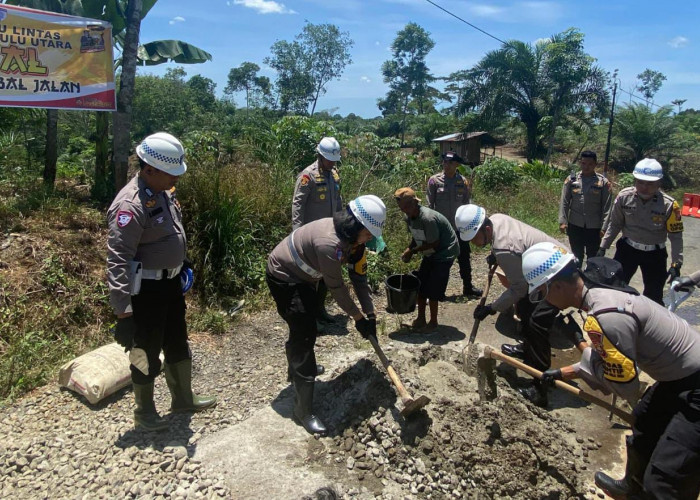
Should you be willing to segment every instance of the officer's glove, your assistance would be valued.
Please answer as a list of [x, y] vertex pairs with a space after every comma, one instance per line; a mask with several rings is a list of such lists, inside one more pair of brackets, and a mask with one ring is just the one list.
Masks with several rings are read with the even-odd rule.
[[475, 309], [473, 314], [474, 318], [480, 321], [486, 318], [487, 316], [496, 314], [491, 305], [478, 305]]
[[678, 263], [673, 263], [669, 269], [667, 275], [669, 277], [668, 282], [669, 284], [673, 282], [674, 280], [680, 276], [680, 274], [681, 264], [677, 262]]
[[356, 328], [363, 338], [367, 339], [371, 335], [376, 335], [376, 320], [369, 320], [363, 316], [360, 320], [355, 321], [355, 326]]
[[676, 291], [684, 291], [691, 290], [695, 285], [694, 281], [688, 276], [684, 276], [675, 281], [673, 288]]
[[488, 266], [491, 267], [495, 266], [497, 264], [497, 260], [495, 256], [491, 253], [490, 252], [486, 258], [486, 261]]
[[585, 341], [585, 338], [583, 332], [578, 324], [570, 313], [566, 315], [559, 315], [556, 320], [556, 325], [559, 330], [570, 337], [576, 346]]
[[542, 384], [547, 385], [554, 386], [556, 380], [563, 380], [561, 369], [549, 369], [543, 372], [540, 380]]
[[117, 319], [116, 325], [113, 331], [115, 341], [121, 346], [125, 348], [125, 352], [129, 351], [132, 347], [136, 331], [136, 326], [133, 315], [126, 317]]
[[600, 247], [596, 254], [596, 257], [604, 257], [607, 249], [601, 248]]

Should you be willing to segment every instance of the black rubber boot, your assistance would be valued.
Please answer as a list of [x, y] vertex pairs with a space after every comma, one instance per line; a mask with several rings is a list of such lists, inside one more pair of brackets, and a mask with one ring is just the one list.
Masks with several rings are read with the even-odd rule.
[[471, 283], [467, 284], [465, 283], [463, 286], [462, 295], [467, 297], [474, 298], [479, 298], [482, 296], [483, 290], [474, 287]]
[[548, 404], [548, 400], [547, 387], [542, 384], [539, 380], [533, 380], [533, 384], [517, 390], [530, 402], [539, 407], [546, 408]]
[[198, 396], [193, 394], [191, 386], [192, 374], [192, 359], [188, 359], [172, 364], [165, 364], [165, 378], [172, 397], [171, 411], [176, 412], [192, 412], [201, 411], [216, 405], [218, 399], [214, 396]]
[[168, 429], [168, 423], [157, 413], [153, 397], [154, 393], [154, 385], [152, 382], [149, 384], [139, 384], [133, 383], [133, 389], [136, 406], [134, 413], [134, 427], [141, 428], [151, 431], [160, 431]]
[[520, 359], [524, 359], [524, 348], [523, 344], [501, 344], [501, 352], [506, 355], [512, 357]]
[[293, 414], [296, 420], [311, 434], [319, 434], [323, 436], [327, 435], [327, 429], [321, 420], [312, 413], [314, 387], [315, 383], [313, 378], [297, 376], [294, 377], [294, 385], [296, 393], [295, 405]]
[[627, 459], [625, 475], [622, 479], [615, 479], [600, 471], [596, 472], [594, 478], [596, 486], [603, 490], [607, 495], [616, 500], [625, 499], [641, 498], [643, 489], [642, 485], [644, 473], [647, 463], [641, 459], [638, 453], [631, 445], [630, 436], [627, 439]]
[[[316, 376], [322, 375], [325, 371], [325, 367], [321, 364], [317, 364], [316, 366], [317, 370], [316, 372]], [[291, 383], [293, 378], [292, 371], [291, 367], [288, 366], [288, 373], [287, 382]]]

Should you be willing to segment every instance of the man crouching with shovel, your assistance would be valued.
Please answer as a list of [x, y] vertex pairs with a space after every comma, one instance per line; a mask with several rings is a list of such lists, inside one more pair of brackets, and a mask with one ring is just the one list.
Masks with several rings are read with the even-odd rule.
[[[365, 244], [374, 238], [380, 238], [386, 217], [386, 207], [380, 199], [373, 195], [364, 195], [350, 202], [345, 210], [338, 212], [332, 217], [316, 220], [297, 229], [279, 243], [268, 257], [266, 279], [280, 315], [289, 325], [289, 337], [285, 346], [288, 365], [288, 372], [296, 393], [294, 416], [309, 433], [327, 435], [327, 429], [323, 423], [312, 411], [315, 377], [324, 371], [322, 366], [317, 365], [314, 348], [317, 335], [316, 314], [318, 306], [315, 289], [322, 278], [340, 308], [355, 320], [355, 326], [363, 337], [376, 336], [376, 316], [366, 276]], [[362, 310], [354, 302], [343, 280], [342, 269], [344, 265], [349, 265], [349, 275]]]
[[522, 269], [531, 290], [559, 310], [571, 307], [587, 312], [584, 327], [594, 346], [585, 348], [580, 363], [546, 371], [541, 375], [544, 383], [581, 377], [593, 387], [607, 393], [613, 392], [633, 402], [639, 394], [639, 371], [643, 370], [657, 382], [646, 391], [634, 408], [635, 421], [632, 427], [632, 435], [627, 437], [627, 465], [624, 479], [615, 480], [602, 472], [597, 472], [594, 479], [597, 485], [613, 498], [695, 499], [700, 492], [700, 365], [700, 333], [682, 319], [650, 299], [621, 290], [600, 287], [600, 284], [585, 282], [569, 253], [550, 243], [538, 243], [523, 253]]

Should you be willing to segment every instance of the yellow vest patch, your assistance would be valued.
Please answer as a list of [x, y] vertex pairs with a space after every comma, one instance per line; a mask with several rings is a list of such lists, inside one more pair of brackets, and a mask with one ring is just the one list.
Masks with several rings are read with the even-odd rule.
[[671, 214], [666, 222], [667, 232], [673, 233], [682, 232], [683, 230], [683, 224], [680, 206], [679, 206], [678, 202], [674, 200], [673, 207]]
[[595, 349], [602, 359], [604, 363], [604, 376], [608, 381], [624, 383], [630, 381], [637, 377], [636, 365], [634, 361], [627, 357], [614, 346], [605, 335], [597, 319], [592, 315], [587, 317], [586, 321], [584, 325], [584, 329], [589, 335]]

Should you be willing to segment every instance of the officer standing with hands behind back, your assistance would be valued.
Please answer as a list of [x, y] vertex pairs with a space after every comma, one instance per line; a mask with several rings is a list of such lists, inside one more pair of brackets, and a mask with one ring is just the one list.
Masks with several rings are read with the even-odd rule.
[[584, 251], [588, 258], [596, 256], [603, 235], [602, 228], [605, 220], [611, 210], [612, 202], [610, 191], [610, 183], [604, 176], [595, 172], [597, 161], [596, 153], [592, 151], [583, 151], [579, 162], [582, 170], [577, 174], [573, 173], [565, 180], [560, 200], [559, 221], [560, 232], [568, 234], [571, 249], [581, 267], [584, 257]]
[[[639, 267], [641, 269], [644, 286], [643, 294], [663, 306], [663, 291], [665, 279], [669, 277], [669, 283], [679, 276], [683, 260], [683, 223], [681, 218], [680, 207], [674, 199], [660, 190], [663, 173], [662, 166], [654, 159], [645, 158], [636, 164], [633, 173], [635, 179], [634, 186], [621, 190], [616, 198], [610, 214], [605, 224], [605, 232], [598, 255], [603, 256], [621, 230], [623, 235], [617, 243], [617, 248], [614, 258], [623, 265], [624, 281], [629, 282]], [[667, 237], [671, 243], [671, 267], [666, 269], [668, 255], [665, 244]]]
[[108, 278], [110, 303], [118, 317], [115, 332], [115, 340], [129, 352], [131, 375], [136, 406], [134, 413], [134, 426], [152, 430], [164, 430], [169, 426], [157, 413], [153, 397], [154, 380], [161, 370], [160, 351], [164, 351], [166, 381], [172, 397], [171, 411], [197, 411], [216, 405], [216, 397], [194, 395], [191, 388], [192, 360], [187, 338], [184, 294], [192, 284], [192, 271], [186, 260], [186, 239], [180, 206], [175, 195], [175, 184], [187, 169], [184, 159], [184, 148], [178, 139], [167, 133], [160, 132], [146, 137], [136, 149], [141, 171], [117, 194], [108, 211]]
[[[455, 216], [458, 208], [470, 203], [471, 193], [469, 182], [457, 171], [458, 165], [464, 163], [463, 158], [451, 151], [442, 155], [442, 162], [443, 172], [433, 175], [428, 181], [427, 189], [428, 207], [442, 214], [450, 223], [456, 233]], [[471, 252], [469, 242], [458, 239], [459, 247], [459, 255], [457, 259], [459, 266], [460, 277], [463, 283], [462, 295], [474, 298], [481, 296], [482, 290], [475, 288], [472, 283], [472, 272], [470, 258]]]
[[[292, 229], [295, 230], [306, 224], [324, 218], [331, 217], [344, 208], [340, 192], [341, 182], [336, 164], [341, 158], [341, 150], [338, 141], [333, 137], [324, 137], [316, 147], [317, 157], [316, 161], [304, 169], [297, 177], [294, 192], [292, 206]], [[328, 289], [324, 281], [320, 280], [317, 286], [317, 298], [319, 306], [317, 310], [317, 320], [327, 323], [333, 322], [333, 318], [328, 314], [325, 308], [325, 301]]]

